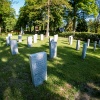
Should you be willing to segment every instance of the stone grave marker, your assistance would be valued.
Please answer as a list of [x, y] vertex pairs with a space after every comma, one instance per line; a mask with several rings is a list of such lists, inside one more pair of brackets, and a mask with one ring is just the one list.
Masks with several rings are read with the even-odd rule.
[[72, 45], [73, 41], [73, 36], [69, 36], [69, 39], [68, 40], [70, 45]]
[[18, 47], [17, 40], [11, 40], [11, 46], [10, 44], [11, 48], [11, 51], [12, 55], [18, 54]]
[[40, 36], [40, 40], [42, 41], [44, 37], [44, 35], [42, 33]]
[[54, 35], [54, 41], [57, 42], [58, 38], [58, 34]]
[[18, 35], [18, 42], [22, 42], [22, 35]]
[[33, 43], [37, 43], [37, 36], [35, 35], [33, 35]]
[[94, 52], [96, 49], [97, 41], [95, 41], [94, 44]]
[[32, 47], [32, 36], [28, 36], [30, 37], [27, 37], [27, 43], [28, 47]]
[[46, 52], [38, 52], [40, 53], [31, 54], [29, 58], [30, 60], [30, 67], [31, 71], [32, 81], [35, 86], [35, 87], [40, 85], [43, 84], [44, 79], [45, 80], [47, 80], [47, 56]]
[[90, 43], [90, 39], [88, 39], [87, 41], [87, 45], [89, 48]]
[[87, 43], [84, 43], [83, 46], [82, 55], [82, 59], [85, 59], [86, 55], [87, 47]]
[[50, 44], [50, 58], [54, 58], [57, 57], [57, 42], [53, 41], [51, 41]]
[[80, 48], [80, 40], [77, 40], [76, 45], [76, 50], [79, 50]]

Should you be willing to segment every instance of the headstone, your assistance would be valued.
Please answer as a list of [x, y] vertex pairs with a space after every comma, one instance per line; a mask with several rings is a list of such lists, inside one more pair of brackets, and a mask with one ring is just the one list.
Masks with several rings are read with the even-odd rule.
[[89, 48], [90, 43], [90, 39], [88, 39], [87, 41], [87, 45]]
[[18, 42], [22, 42], [22, 35], [18, 35]]
[[94, 52], [96, 49], [97, 41], [95, 41], [94, 44]]
[[76, 46], [76, 50], [79, 50], [80, 48], [80, 40], [77, 40]]
[[83, 46], [82, 55], [82, 59], [85, 59], [86, 55], [87, 47], [87, 43], [84, 43]]
[[21, 30], [20, 34], [23, 35], [24, 33], [24, 31], [22, 27], [21, 26]]
[[11, 40], [11, 46], [10, 44], [11, 48], [11, 51], [12, 55], [18, 54], [18, 47], [17, 40]]
[[54, 58], [57, 57], [57, 42], [53, 41], [51, 41], [50, 44], [50, 58]]
[[38, 39], [38, 34], [35, 34], [37, 39]]
[[7, 46], [10, 45], [10, 38], [8, 37], [6, 37], [6, 42]]
[[57, 42], [58, 38], [58, 34], [54, 35], [54, 41]]
[[33, 43], [37, 43], [37, 36], [35, 35], [33, 35]]
[[99, 48], [100, 46], [100, 39], [98, 42]]
[[69, 44], [72, 45], [73, 41], [73, 36], [69, 36]]
[[32, 36], [28, 36], [30, 37], [27, 37], [27, 43], [28, 47], [32, 47]]
[[40, 40], [43, 40], [43, 36], [44, 37], [42, 33], [40, 36]]
[[36, 86], [43, 84], [43, 81], [46, 80], [47, 80], [47, 56], [46, 52], [38, 52], [40, 53], [32, 54], [31, 54], [29, 58], [30, 60], [30, 65], [32, 80], [33, 84]]

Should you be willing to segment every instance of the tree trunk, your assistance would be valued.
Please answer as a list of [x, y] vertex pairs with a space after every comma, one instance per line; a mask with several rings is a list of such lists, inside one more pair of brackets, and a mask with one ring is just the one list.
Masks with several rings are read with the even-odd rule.
[[49, 35], [49, 24], [50, 12], [50, 0], [48, 0], [48, 11], [47, 22], [47, 26], [46, 33], [46, 37], [50, 36]]

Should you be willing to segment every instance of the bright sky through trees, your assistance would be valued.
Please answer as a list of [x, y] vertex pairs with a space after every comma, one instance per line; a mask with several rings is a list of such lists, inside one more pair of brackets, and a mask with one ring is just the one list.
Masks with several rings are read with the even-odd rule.
[[24, 4], [25, 0], [14, 0], [12, 6], [15, 10], [17, 15], [19, 14], [19, 10], [21, 6], [22, 7]]

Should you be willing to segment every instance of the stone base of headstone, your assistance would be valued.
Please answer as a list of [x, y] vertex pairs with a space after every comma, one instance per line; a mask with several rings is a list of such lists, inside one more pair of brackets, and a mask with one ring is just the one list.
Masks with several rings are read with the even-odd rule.
[[18, 45], [16, 40], [11, 40], [11, 46], [10, 44], [11, 48], [11, 51], [12, 55], [18, 54]]
[[38, 86], [44, 83], [42, 82], [45, 80], [47, 80], [47, 56], [46, 52], [38, 52], [40, 53], [32, 54], [31, 54], [29, 58], [30, 60], [30, 67], [31, 71], [32, 81], [35, 86]]

